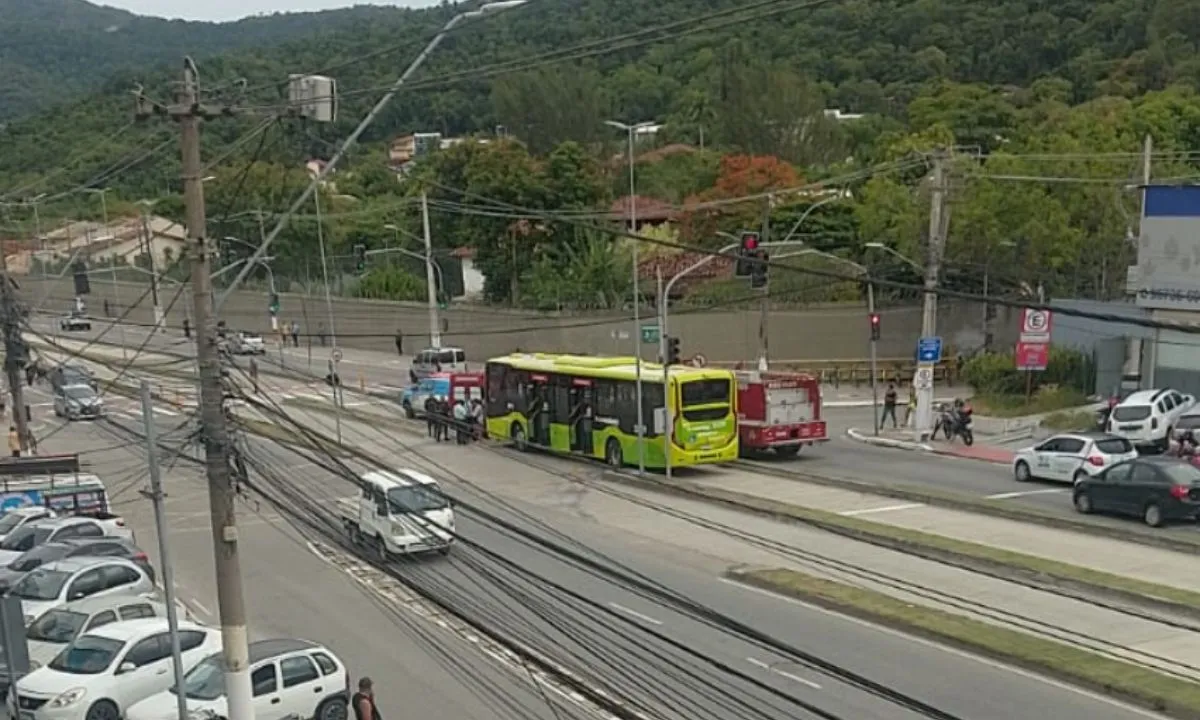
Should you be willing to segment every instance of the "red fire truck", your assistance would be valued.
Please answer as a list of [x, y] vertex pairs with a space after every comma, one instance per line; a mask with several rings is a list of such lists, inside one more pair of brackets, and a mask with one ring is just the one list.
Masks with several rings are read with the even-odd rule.
[[828, 440], [826, 424], [821, 415], [821, 395], [819, 379], [803, 373], [735, 371], [738, 382], [738, 416], [741, 454], [748, 457], [771, 449], [778, 455], [786, 457], [795, 455], [804, 446]]

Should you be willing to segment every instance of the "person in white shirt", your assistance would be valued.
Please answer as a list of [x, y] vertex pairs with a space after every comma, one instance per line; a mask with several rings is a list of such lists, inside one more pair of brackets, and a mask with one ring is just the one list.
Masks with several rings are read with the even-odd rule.
[[456, 443], [461, 445], [466, 443], [466, 429], [468, 414], [466, 406], [462, 400], [456, 400], [453, 409], [453, 416], [455, 427]]

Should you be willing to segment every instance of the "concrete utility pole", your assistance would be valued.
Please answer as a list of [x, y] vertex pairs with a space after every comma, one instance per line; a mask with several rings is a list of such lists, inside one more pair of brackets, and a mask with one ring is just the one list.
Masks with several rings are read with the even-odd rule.
[[421, 197], [424, 249], [424, 257], [426, 274], [430, 345], [435, 348], [441, 347], [441, 338], [437, 299], [437, 289], [432, 252], [431, 228], [428, 208], [427, 193], [423, 191]]
[[[143, 379], [140, 383], [141, 401], [147, 445], [147, 455], [150, 490], [140, 493], [152, 500], [159, 551], [172, 655], [175, 687], [183, 688], [184, 668], [182, 662], [174, 579], [174, 572], [169, 553], [164, 505], [165, 494], [162, 489], [160, 468], [158, 464], [156, 431], [153, 412], [153, 404], [149, 382]], [[176, 692], [178, 717], [184, 719], [189, 717], [186, 696], [183, 692]]]
[[22, 452], [29, 451], [29, 433], [23, 392], [25, 384], [21, 374], [28, 359], [28, 349], [24, 342], [21, 332], [21, 325], [24, 315], [24, 311], [17, 298], [11, 277], [8, 272], [6, 248], [0, 246], [0, 311], [2, 315], [5, 356], [4, 368], [11, 395], [12, 413]]
[[[921, 337], [935, 337], [937, 333], [937, 286], [939, 279], [941, 262], [946, 244], [949, 217], [945, 204], [947, 188], [946, 166], [950, 155], [945, 149], [937, 149], [933, 155], [930, 221], [924, 284], [924, 302]], [[926, 441], [932, 436], [934, 387], [931, 379], [917, 388], [917, 411], [915, 428], [917, 439], [922, 442]]]
[[215, 325], [211, 273], [211, 256], [216, 248], [207, 239], [200, 140], [200, 121], [204, 119], [228, 116], [233, 109], [209, 107], [200, 103], [197, 71], [191, 58], [184, 60], [182, 87], [175, 104], [165, 108], [152, 103], [139, 94], [137, 107], [138, 115], [164, 114], [179, 123], [181, 130], [182, 173], [188, 241], [193, 251], [191, 277], [198, 363], [200, 370], [200, 408], [201, 436], [205, 450], [214, 550], [215, 569], [222, 637], [228, 720], [254, 720], [254, 714], [249, 666], [247, 624], [240, 564], [235, 508], [236, 492], [229, 466], [229, 442], [223, 405], [223, 391]]

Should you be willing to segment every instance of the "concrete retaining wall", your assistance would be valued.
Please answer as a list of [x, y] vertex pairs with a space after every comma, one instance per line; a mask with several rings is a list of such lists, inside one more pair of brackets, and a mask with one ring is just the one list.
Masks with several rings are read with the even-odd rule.
[[[601, 354], [632, 353], [634, 332], [630, 317], [613, 314], [547, 314], [474, 306], [455, 306], [440, 313], [450, 328], [443, 335], [443, 344], [464, 346], [470, 358], [482, 358], [507, 353], [516, 349]], [[863, 306], [841, 305], [773, 310], [769, 317], [770, 357], [775, 360], [858, 360], [868, 356], [868, 327]], [[419, 304], [333, 298], [334, 322], [341, 346], [394, 352], [394, 334], [399, 327], [406, 336], [406, 353], [428, 343], [428, 311]], [[756, 357], [758, 344], [758, 311], [680, 310], [670, 316], [671, 333], [680, 337], [683, 354], [703, 353], [711, 362], [731, 362]], [[132, 304], [129, 321], [148, 325], [153, 322], [152, 302], [145, 284], [127, 283], [112, 284], [93, 278], [92, 293], [87, 299], [89, 314], [102, 316], [104, 299], [109, 299], [115, 316]], [[920, 306], [883, 308], [882, 335], [878, 350], [880, 358], [912, 358], [920, 326]], [[945, 303], [939, 311], [939, 324], [945, 342], [970, 347], [980, 336], [982, 308], [973, 303]], [[230, 299], [221, 315], [231, 328], [265, 332], [270, 329], [266, 296], [260, 292], [237, 292]], [[19, 277], [23, 298], [49, 312], [64, 312], [72, 306], [73, 288], [70, 278], [45, 280]], [[320, 324], [329, 330], [324, 297], [282, 294], [281, 321], [300, 321], [302, 333], [317, 334]], [[1014, 342], [1017, 321], [1002, 310], [996, 323], [998, 343]], [[185, 292], [168, 314], [168, 325], [180, 327], [191, 299]], [[163, 307], [170, 303], [178, 287], [165, 286], [160, 290]], [[644, 358], [657, 357], [657, 348], [645, 347]], [[613, 337], [617, 332], [626, 332], [627, 338]]]

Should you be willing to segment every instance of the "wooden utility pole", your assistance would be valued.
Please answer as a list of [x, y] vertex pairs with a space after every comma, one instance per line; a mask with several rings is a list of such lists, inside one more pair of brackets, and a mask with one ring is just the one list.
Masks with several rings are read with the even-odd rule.
[[211, 275], [211, 257], [218, 247], [206, 237], [206, 218], [203, 192], [200, 130], [201, 120], [232, 116], [232, 108], [206, 106], [201, 102], [197, 71], [191, 58], [184, 60], [183, 79], [175, 104], [165, 107], [151, 103], [139, 92], [137, 110], [139, 118], [154, 115], [165, 116], [177, 122], [181, 128], [182, 168], [187, 235], [191, 256], [191, 278], [196, 347], [200, 377], [200, 415], [202, 443], [205, 449], [219, 610], [222, 633], [228, 720], [254, 720], [249, 668], [247, 624], [239, 556], [235, 509], [236, 491], [230, 466], [230, 442], [225, 419], [220, 361], [217, 343]]
[[[950, 157], [949, 152], [939, 148], [933, 154], [930, 219], [924, 282], [924, 300], [921, 337], [926, 338], [937, 337], [937, 287], [948, 234], [949, 217], [945, 202], [947, 191], [947, 167]], [[916, 437], [923, 443], [932, 436], [934, 388], [932, 382], [917, 387]]]

